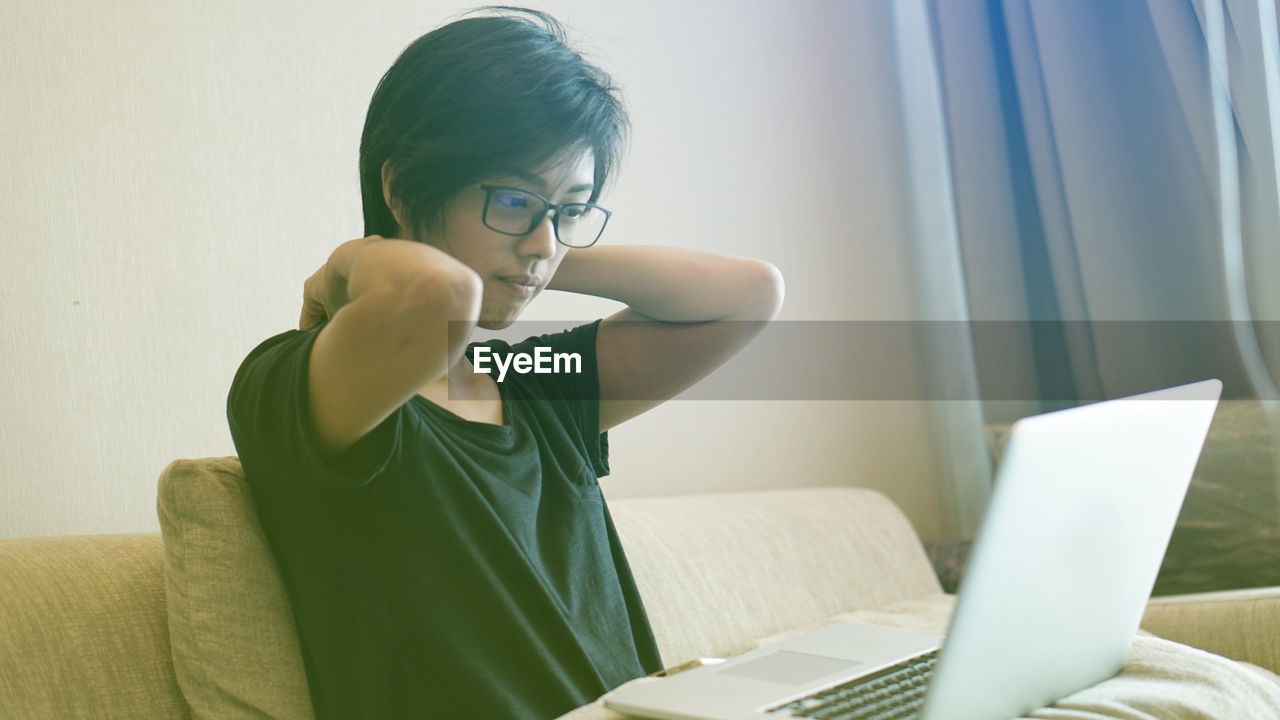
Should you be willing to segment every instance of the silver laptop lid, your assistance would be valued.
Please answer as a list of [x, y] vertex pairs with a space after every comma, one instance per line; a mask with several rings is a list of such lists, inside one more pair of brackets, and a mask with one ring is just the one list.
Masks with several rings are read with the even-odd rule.
[[1020, 716], [1109, 677], [1121, 669], [1147, 602], [1221, 392], [1221, 381], [1207, 381], [1027, 418], [1016, 423], [996, 479], [997, 486], [972, 553], [948, 635], [926, 701], [923, 720], [990, 720]]

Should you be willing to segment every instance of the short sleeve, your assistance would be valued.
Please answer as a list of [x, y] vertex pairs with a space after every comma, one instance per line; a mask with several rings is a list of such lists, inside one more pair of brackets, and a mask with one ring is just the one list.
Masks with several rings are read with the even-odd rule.
[[[534, 354], [538, 347], [546, 347], [552, 355], [562, 354], [580, 357], [581, 363], [580, 372], [562, 372], [523, 375], [523, 383], [529, 391], [522, 400], [529, 402], [549, 402], [556, 415], [564, 421], [597, 477], [603, 477], [609, 474], [608, 434], [600, 431], [599, 388], [596, 348], [597, 333], [600, 320], [560, 332], [530, 337], [519, 343], [510, 346], [500, 341], [483, 342], [497, 352]], [[490, 374], [496, 376], [496, 370], [491, 370]]]
[[321, 453], [310, 427], [307, 384], [310, 351], [323, 326], [307, 331], [294, 330], [272, 337], [253, 350], [240, 366], [228, 396], [227, 412], [232, 438], [250, 481], [282, 474], [288, 477], [314, 478], [318, 484], [335, 489], [359, 487], [368, 484], [385, 468], [400, 445], [400, 409], [352, 447], [334, 456], [326, 456]]

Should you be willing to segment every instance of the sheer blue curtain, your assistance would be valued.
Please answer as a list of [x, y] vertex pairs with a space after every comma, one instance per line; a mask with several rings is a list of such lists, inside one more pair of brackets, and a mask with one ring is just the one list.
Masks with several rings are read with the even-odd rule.
[[[935, 426], [944, 447], [960, 448], [958, 466], [939, 481], [941, 495], [957, 499], [956, 529], [963, 537], [986, 499], [983, 467], [971, 460], [972, 443], [958, 438], [974, 425], [1213, 376], [1224, 378], [1227, 398], [1267, 397], [1246, 368], [1231, 321], [1224, 257], [1219, 152], [1237, 164], [1238, 204], [1249, 311], [1262, 325], [1254, 328], [1267, 366], [1280, 365], [1280, 281], [1280, 211], [1277, 206], [1276, 161], [1263, 60], [1266, 40], [1259, 19], [1274, 0], [1221, 1], [1226, 66], [1211, 75], [1207, 18], [1203, 0], [892, 0], [904, 118], [922, 306], [927, 319], [962, 320], [972, 331], [969, 358], [935, 357], [930, 371], [937, 383], [976, 383], [982, 411], [943, 409]], [[1213, 77], [1230, 86], [1225, 121], [1235, 146], [1222, 150], [1213, 113]], [[984, 389], [1016, 387], [995, 403]], [[1000, 333], [983, 334], [983, 323], [999, 323]]]

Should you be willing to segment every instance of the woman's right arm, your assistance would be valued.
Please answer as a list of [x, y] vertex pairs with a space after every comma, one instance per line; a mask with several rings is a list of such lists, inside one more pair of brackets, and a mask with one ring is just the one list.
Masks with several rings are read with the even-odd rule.
[[466, 340], [478, 317], [483, 284], [474, 271], [438, 249], [422, 243], [372, 236], [347, 242], [337, 248], [325, 264], [305, 282], [300, 328], [306, 331], [328, 321], [314, 341], [308, 365], [309, 421], [321, 451], [331, 455], [351, 447], [427, 384], [443, 376], [464, 351]]

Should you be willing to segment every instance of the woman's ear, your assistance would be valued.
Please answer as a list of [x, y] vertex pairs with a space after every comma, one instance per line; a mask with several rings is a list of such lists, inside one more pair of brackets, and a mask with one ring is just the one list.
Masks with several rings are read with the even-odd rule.
[[389, 159], [383, 163], [381, 170], [382, 191], [384, 202], [389, 209], [397, 225], [396, 238], [405, 239], [409, 237], [405, 232], [406, 224], [403, 209], [399, 202], [394, 200], [390, 189], [393, 173]]

